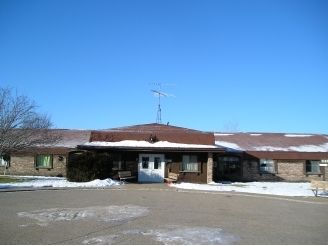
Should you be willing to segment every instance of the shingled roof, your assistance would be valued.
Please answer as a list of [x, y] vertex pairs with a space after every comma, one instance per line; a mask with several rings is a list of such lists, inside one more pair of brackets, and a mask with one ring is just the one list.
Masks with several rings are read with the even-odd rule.
[[99, 131], [92, 131], [91, 133], [90, 142], [100, 141], [105, 142], [117, 142], [126, 140], [149, 141], [150, 136], [156, 136], [156, 141], [165, 141], [173, 143], [191, 144], [204, 145], [214, 145], [214, 136], [212, 132], [206, 132], [200, 131], [179, 127], [168, 125], [158, 124], [155, 123], [151, 124], [137, 125], [125, 127], [115, 128]]
[[235, 150], [240, 151], [276, 151], [299, 152], [328, 152], [328, 135], [312, 134], [294, 134], [272, 133], [220, 133], [216, 132], [218, 133], [214, 133], [215, 139], [215, 143], [219, 146], [229, 147], [231, 151]]
[[85, 149], [106, 149], [145, 150], [180, 151], [199, 151], [224, 152], [225, 148], [216, 146], [215, 144], [213, 132], [206, 132], [168, 125], [153, 123], [154, 124], [137, 125], [103, 130], [91, 131], [90, 142], [78, 146], [78, 148]]
[[91, 130], [81, 130], [61, 129], [54, 129], [54, 131], [60, 135], [61, 135], [62, 138], [61, 139], [56, 145], [57, 147], [76, 148], [77, 145], [85, 143], [89, 141], [91, 133]]

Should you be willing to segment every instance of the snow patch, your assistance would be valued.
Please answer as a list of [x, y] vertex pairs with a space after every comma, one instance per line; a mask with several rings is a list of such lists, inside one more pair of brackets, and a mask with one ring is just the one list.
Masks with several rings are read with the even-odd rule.
[[326, 144], [318, 145], [310, 145], [292, 146], [284, 148], [280, 147], [266, 146], [254, 147], [253, 150], [260, 151], [287, 151], [306, 152], [327, 152], [328, 150], [328, 143], [324, 143]]
[[127, 234], [149, 237], [156, 241], [166, 245], [208, 245], [233, 244], [241, 238], [229, 234], [222, 229], [218, 228], [202, 227], [184, 227], [173, 225], [171, 226], [166, 226], [165, 228], [144, 230], [126, 230], [121, 232], [121, 235], [119, 234], [103, 236], [100, 236], [89, 239], [83, 241], [83, 244], [101, 245], [118, 244], [121, 239], [125, 239]]
[[[234, 183], [230, 182], [222, 182], [218, 183], [212, 182], [208, 184], [197, 184], [187, 183], [175, 184], [171, 186], [183, 189], [198, 190], [223, 191], [233, 191], [254, 193], [263, 194], [279, 195], [288, 196], [314, 196], [311, 190], [307, 190], [310, 188], [311, 184], [310, 182], [299, 182], [295, 183], [287, 182], [244, 182], [246, 183], [238, 182]], [[1, 188], [11, 185], [9, 188], [25, 187], [42, 187], [46, 186], [51, 182], [59, 181], [56, 185], [56, 187], [76, 187], [76, 185], [84, 187], [104, 187], [110, 184], [120, 185], [120, 181], [114, 181], [109, 179], [103, 180], [97, 180], [90, 182], [79, 183], [69, 182], [64, 178], [60, 178], [37, 176], [23, 176], [23, 178], [29, 179], [32, 178], [37, 180], [37, 182], [33, 181], [27, 182], [23, 182], [26, 184], [22, 186], [22, 183], [13, 183], [1, 184], [0, 187]], [[323, 192], [319, 195], [328, 197], [328, 192], [324, 193]], [[11, 176], [17, 178], [22, 178], [21, 176]]]
[[237, 150], [244, 150], [236, 144], [234, 143], [223, 141], [215, 141], [215, 143], [216, 145], [232, 149]]
[[129, 234], [140, 234], [153, 237], [157, 241], [162, 243], [166, 245], [168, 244], [179, 245], [200, 245], [207, 244], [211, 245], [222, 244], [232, 244], [240, 239], [239, 237], [231, 235], [227, 233], [222, 229], [218, 228], [202, 227], [183, 227], [174, 225], [167, 228], [159, 229], [147, 230], [146, 232], [142, 232], [134, 230], [130, 231], [125, 231], [122, 233]]
[[116, 244], [117, 240], [120, 237], [117, 235], [111, 235], [107, 236], [101, 236], [85, 240], [84, 242], [83, 240], [83, 244], [92, 245], [111, 245]]
[[253, 150], [258, 151], [288, 151], [288, 148], [277, 147], [269, 146], [262, 146], [258, 147], [254, 147]]
[[82, 220], [95, 219], [99, 221], [111, 222], [124, 221], [143, 216], [145, 214], [148, 212], [148, 208], [136, 206], [127, 205], [125, 206], [112, 206], [104, 207], [100, 206], [83, 208], [56, 208], [17, 213], [18, 217], [28, 217], [37, 220], [37, 224], [41, 226], [47, 226], [50, 222], [59, 221], [67, 221]]
[[[179, 189], [200, 190], [213, 191], [224, 191], [228, 192], [230, 191], [250, 193], [263, 194], [273, 195], [288, 196], [299, 196], [301, 197], [314, 196], [313, 191], [309, 190], [311, 187], [311, 183], [299, 183], [277, 182], [244, 182], [246, 183], [239, 182], [231, 183], [227, 184], [210, 182], [212, 183], [206, 184], [198, 184], [188, 183], [172, 184], [169, 186], [175, 187]], [[328, 193], [321, 192], [319, 196], [327, 196], [328, 198]]]
[[310, 137], [314, 135], [310, 135], [302, 134], [303, 135], [297, 134], [286, 134], [283, 136], [288, 137]]
[[11, 176], [24, 180], [24, 182], [18, 183], [4, 183], [0, 184], [0, 189], [17, 188], [30, 188], [53, 187], [102, 187], [115, 186], [120, 185], [120, 182], [108, 178], [108, 179], [101, 180], [97, 179], [89, 182], [69, 182], [66, 178], [56, 177], [31, 176]]
[[190, 144], [174, 143], [166, 141], [159, 141], [154, 143], [150, 143], [146, 141], [128, 140], [123, 140], [125, 141], [113, 142], [103, 142], [99, 141], [89, 142], [82, 145], [83, 146], [94, 146], [115, 147], [147, 147], [168, 148], [216, 148], [216, 146], [212, 145], [204, 145]]

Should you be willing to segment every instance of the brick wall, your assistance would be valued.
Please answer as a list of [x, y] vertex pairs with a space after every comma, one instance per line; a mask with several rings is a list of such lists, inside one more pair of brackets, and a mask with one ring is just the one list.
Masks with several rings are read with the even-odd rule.
[[35, 168], [34, 159], [34, 155], [32, 154], [27, 154], [25, 155], [17, 155], [11, 156], [10, 165], [7, 169], [6, 172], [7, 175], [21, 175], [44, 176], [66, 176], [66, 155], [60, 155], [64, 157], [63, 161], [59, 161], [58, 158], [59, 155], [53, 155], [53, 168], [49, 169], [43, 168], [38, 168], [40, 169]]
[[213, 153], [208, 152], [210, 153], [208, 153], [207, 168], [207, 183], [209, 183], [213, 181]]
[[323, 180], [323, 175], [308, 175], [304, 173], [304, 161], [286, 161], [278, 160], [276, 161], [277, 173], [273, 174], [265, 173], [259, 173], [258, 162], [257, 160], [252, 160], [249, 165], [248, 159], [243, 162], [243, 181], [275, 181], [298, 182], [308, 182], [312, 180]]

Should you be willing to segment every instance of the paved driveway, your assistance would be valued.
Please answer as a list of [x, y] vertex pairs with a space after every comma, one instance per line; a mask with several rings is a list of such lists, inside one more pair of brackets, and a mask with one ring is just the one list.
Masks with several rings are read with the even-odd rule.
[[122, 186], [121, 189], [116, 188], [96, 189], [79, 189], [16, 191], [0, 191], [0, 201], [1, 205], [0, 214], [0, 244], [328, 244], [328, 198], [300, 198], [246, 194], [230, 192], [207, 192], [178, 190], [174, 188], [170, 188], [164, 184], [150, 185], [141, 185], [136, 184]]

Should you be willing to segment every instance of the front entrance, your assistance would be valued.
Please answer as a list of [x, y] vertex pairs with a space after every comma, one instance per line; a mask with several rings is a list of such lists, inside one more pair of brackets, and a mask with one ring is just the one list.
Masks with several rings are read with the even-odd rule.
[[164, 154], [139, 154], [138, 173], [138, 182], [164, 182], [164, 171], [165, 165], [164, 158], [165, 158]]
[[239, 181], [241, 178], [241, 158], [238, 156], [223, 155], [225, 156], [218, 156], [217, 161], [217, 166], [214, 179], [216, 181]]

